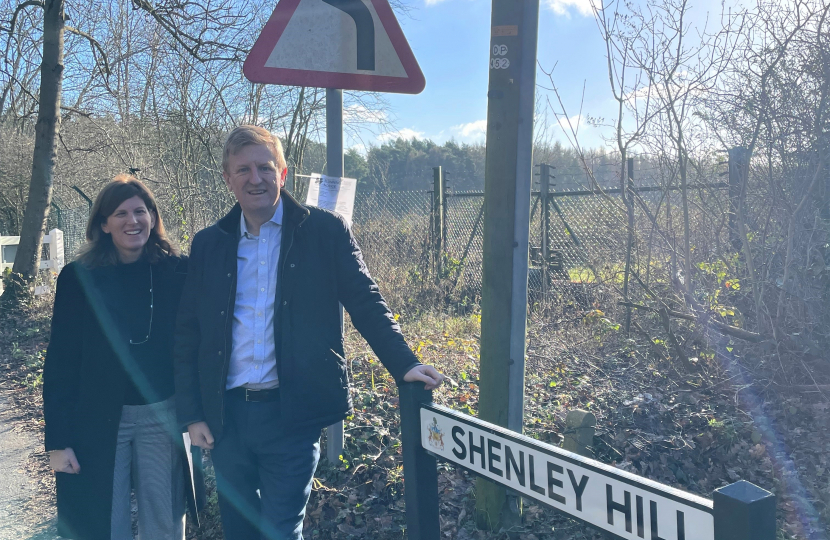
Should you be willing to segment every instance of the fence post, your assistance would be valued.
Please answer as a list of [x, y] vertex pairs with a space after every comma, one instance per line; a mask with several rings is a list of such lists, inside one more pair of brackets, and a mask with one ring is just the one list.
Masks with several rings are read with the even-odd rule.
[[548, 256], [548, 237], [547, 230], [548, 224], [547, 220], [548, 216], [547, 212], [549, 187], [550, 179], [548, 164], [539, 163], [540, 173], [540, 189], [541, 225], [541, 252], [542, 270], [541, 274], [542, 282], [541, 284], [542, 298], [547, 299], [548, 272], [547, 268]]
[[56, 228], [49, 231], [49, 236], [50, 240], [49, 247], [49, 252], [50, 270], [57, 274], [59, 274], [65, 263], [64, 244], [64, 239], [63, 232]]
[[[630, 304], [629, 295], [629, 281], [631, 265], [631, 257], [633, 246], [634, 212], [634, 158], [627, 158], [627, 181], [624, 183], [623, 198], [627, 211], [628, 231], [626, 247], [625, 270], [623, 289], [623, 295], [626, 303]], [[626, 337], [630, 334], [631, 316], [631, 306], [627, 304], [626, 309], [624, 329]]]
[[438, 282], [443, 272], [443, 246], [445, 235], [445, 197], [444, 174], [441, 166], [433, 167], [433, 180], [434, 184], [433, 189], [433, 229], [435, 233], [434, 242], [434, 253], [436, 272], [436, 277], [435, 281]]
[[565, 430], [562, 448], [586, 457], [593, 457], [593, 454], [587, 449], [593, 445], [593, 438], [595, 433], [596, 419], [595, 415], [590, 412], [579, 410], [572, 410], [566, 415], [565, 422]]
[[548, 270], [549, 258], [549, 235], [550, 215], [549, 210], [550, 172], [551, 166], [547, 164], [539, 163], [540, 171], [540, 202], [542, 211], [541, 214], [541, 240], [542, 274], [542, 298], [547, 300], [549, 274]]
[[733, 147], [728, 150], [728, 175], [729, 197], [730, 204], [729, 209], [729, 230], [730, 242], [735, 250], [740, 250], [742, 246], [742, 242], [738, 228], [737, 218], [743, 179], [747, 169], [749, 158], [749, 151], [744, 147]]
[[442, 223], [441, 227], [443, 235], [442, 240], [443, 251], [449, 253], [448, 236], [448, 226], [449, 216], [448, 212], [449, 190], [449, 181], [447, 177], [451, 174], [442, 168], [441, 173], [442, 199], [442, 212], [441, 217]]
[[776, 499], [775, 495], [749, 482], [742, 480], [715, 490], [713, 496], [714, 540], [774, 540], [776, 536]]
[[440, 527], [438, 505], [437, 460], [425, 451], [421, 442], [421, 431], [420, 414], [421, 404], [432, 402], [432, 391], [425, 390], [423, 383], [403, 383], [399, 385], [399, 402], [401, 421], [401, 439], [403, 459], [404, 487], [407, 529], [407, 537], [411, 540], [440, 540]]

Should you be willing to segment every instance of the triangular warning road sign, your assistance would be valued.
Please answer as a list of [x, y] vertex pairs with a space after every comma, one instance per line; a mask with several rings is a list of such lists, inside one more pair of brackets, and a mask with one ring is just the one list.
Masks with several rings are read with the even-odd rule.
[[246, 59], [243, 68], [245, 75], [251, 82], [316, 87], [418, 94], [425, 88], [425, 79], [387, 0], [281, 0]]

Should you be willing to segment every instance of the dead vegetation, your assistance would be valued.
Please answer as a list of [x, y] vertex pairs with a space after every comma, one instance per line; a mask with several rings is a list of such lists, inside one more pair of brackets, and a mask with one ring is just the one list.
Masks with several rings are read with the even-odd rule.
[[[786, 356], [784, 349], [742, 342], [708, 331], [700, 335], [687, 365], [677, 360], [669, 343], [639, 335], [626, 339], [615, 316], [584, 302], [586, 296], [563, 304], [552, 315], [541, 310], [531, 313], [527, 350], [525, 432], [551, 445], [560, 443], [566, 412], [577, 408], [592, 411], [598, 420], [592, 451], [598, 460], [710, 498], [713, 489], [742, 478], [772, 491], [779, 497], [778, 518], [781, 538], [805, 539], [822, 538], [830, 532], [828, 449], [830, 441], [827, 389], [829, 378], [813, 365], [817, 386], [801, 371], [793, 371], [786, 385], [780, 380], [778, 354], [787, 362], [814, 362], [808, 355]], [[396, 390], [394, 382], [359, 335], [349, 326], [346, 339], [354, 392], [355, 414], [347, 420], [345, 447], [340, 463], [321, 461], [308, 511], [305, 534], [311, 539], [405, 538], [405, 515]], [[401, 321], [411, 345], [423, 361], [436, 364], [452, 381], [435, 394], [435, 401], [472, 415], [478, 410], [480, 315], [474, 313], [452, 317], [439, 314], [401, 315]], [[0, 340], [9, 345], [0, 349], [0, 366], [21, 426], [39, 433], [42, 429], [39, 376], [48, 335], [48, 298], [30, 310], [25, 318], [3, 317]], [[474, 481], [467, 473], [442, 464], [440, 474], [442, 532], [448, 538], [507, 538], [507, 533], [488, 533], [474, 530]], [[512, 537], [524, 540], [593, 538], [594, 532], [531, 501], [525, 501], [523, 525]], [[192, 530], [190, 538], [221, 539], [210, 465], [207, 459], [209, 505], [201, 531]], [[42, 478], [39, 505], [52, 505], [54, 487], [42, 453], [34, 448], [32, 472]], [[643, 328], [658, 336], [662, 324], [659, 314], [638, 317]], [[681, 340], [694, 333], [691, 326], [674, 329]]]

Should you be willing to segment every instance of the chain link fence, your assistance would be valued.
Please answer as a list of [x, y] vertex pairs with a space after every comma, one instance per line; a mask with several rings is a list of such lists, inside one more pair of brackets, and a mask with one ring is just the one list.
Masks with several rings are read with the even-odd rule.
[[[433, 302], [477, 304], [481, 292], [483, 257], [484, 195], [480, 192], [444, 193], [443, 224], [437, 222], [439, 199], [433, 191], [357, 192], [352, 228], [370, 270], [395, 309], [428, 308]], [[603, 309], [613, 309], [622, 298], [628, 246], [628, 209], [619, 189], [610, 189], [554, 191], [545, 196], [538, 190], [532, 192], [530, 214], [530, 256], [528, 284], [530, 303], [572, 303], [577, 296], [583, 303], [604, 295]], [[629, 301], [684, 278], [682, 270], [684, 223], [680, 193], [673, 187], [641, 186], [633, 189], [634, 223], [630, 252]], [[728, 244], [727, 218], [729, 202], [725, 184], [712, 184], [688, 191], [689, 227], [695, 268], [703, 265]], [[84, 241], [89, 208], [86, 203], [66, 208], [57, 197], [49, 217], [49, 227], [63, 230], [66, 259], [71, 260]], [[307, 178], [297, 178], [292, 194], [304, 202], [308, 184]]]
[[85, 243], [86, 228], [90, 209], [89, 204], [83, 203], [77, 206], [67, 207], [62, 205], [60, 199], [53, 197], [52, 207], [47, 220], [47, 231], [57, 228], [64, 233], [64, 257], [67, 262], [72, 261], [79, 248]]
[[[530, 256], [528, 289], [531, 303], [566, 304], [576, 301], [612, 312], [624, 298], [625, 268], [630, 253], [629, 302], [658, 293], [684, 280], [683, 261], [684, 212], [679, 190], [672, 186], [641, 185], [632, 189], [633, 229], [630, 247], [628, 237], [628, 209], [620, 189], [553, 191], [544, 196], [539, 190], [532, 192], [530, 215]], [[433, 191], [389, 192], [358, 192], [356, 196], [353, 231], [362, 249], [368, 266], [386, 295], [394, 297], [396, 308], [425, 297], [426, 291], [432, 291], [434, 300], [468, 305], [479, 300], [482, 282], [484, 197], [482, 192], [444, 193], [443, 212], [438, 212], [439, 199]], [[710, 183], [686, 191], [693, 269], [705, 267], [728, 243], [728, 195], [725, 184]], [[298, 184], [296, 191], [302, 200], [304, 185]], [[437, 224], [442, 214], [444, 223]]]

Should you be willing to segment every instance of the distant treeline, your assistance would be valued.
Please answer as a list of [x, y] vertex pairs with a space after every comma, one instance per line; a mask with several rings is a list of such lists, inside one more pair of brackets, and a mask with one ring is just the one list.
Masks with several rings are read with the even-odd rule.
[[[345, 155], [345, 174], [358, 180], [359, 189], [363, 191], [378, 191], [431, 190], [433, 183], [433, 168], [439, 166], [443, 168], [450, 192], [484, 190], [485, 162], [485, 145], [481, 143], [467, 144], [450, 140], [440, 145], [428, 139], [407, 139], [399, 138], [370, 148], [365, 155], [355, 149], [348, 150]], [[554, 190], [588, 189], [590, 185], [584, 168], [573, 150], [557, 142], [553, 144], [536, 145], [533, 154], [534, 164], [545, 163], [555, 166]], [[619, 186], [619, 156], [603, 150], [589, 151], [589, 165], [598, 183], [604, 187]], [[302, 166], [302, 173], [325, 172], [325, 144], [309, 142], [307, 147]], [[647, 160], [638, 158], [638, 164], [647, 165]]]

